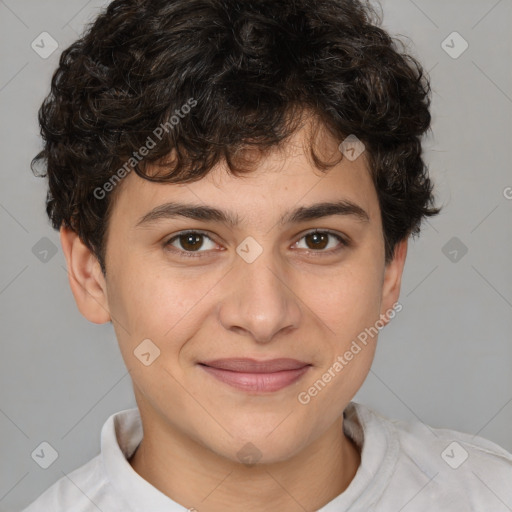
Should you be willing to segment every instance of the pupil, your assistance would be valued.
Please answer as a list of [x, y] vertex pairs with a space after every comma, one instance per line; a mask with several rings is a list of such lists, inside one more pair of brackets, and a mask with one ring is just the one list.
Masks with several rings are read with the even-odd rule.
[[[326, 246], [325, 241], [327, 240], [327, 235], [323, 233], [313, 233], [309, 235], [308, 236], [313, 238], [314, 242], [314, 247], [312, 248], [323, 248]], [[319, 246], [318, 241], [322, 242], [323, 241], [324, 243]]]
[[181, 237], [185, 239], [185, 243], [182, 243], [182, 245], [185, 249], [190, 250], [195, 250], [199, 248], [201, 244], [201, 236], [203, 235], [193, 234], [187, 234], [189, 235], [184, 235]]

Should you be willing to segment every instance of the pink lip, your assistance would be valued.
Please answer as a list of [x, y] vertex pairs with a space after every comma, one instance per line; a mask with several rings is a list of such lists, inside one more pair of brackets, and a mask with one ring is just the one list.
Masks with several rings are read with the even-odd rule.
[[277, 359], [265, 361], [258, 361], [250, 359], [220, 359], [222, 360], [209, 361], [204, 363], [200, 363], [200, 367], [217, 379], [234, 387], [245, 391], [262, 392], [270, 392], [277, 391], [291, 384], [299, 379], [302, 375], [308, 371], [310, 364], [292, 359]]

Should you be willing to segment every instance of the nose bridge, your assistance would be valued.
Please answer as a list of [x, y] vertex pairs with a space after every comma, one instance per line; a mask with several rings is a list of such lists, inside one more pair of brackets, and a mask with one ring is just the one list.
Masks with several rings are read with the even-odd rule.
[[[297, 327], [300, 319], [300, 311], [297, 300], [286, 282], [286, 275], [278, 261], [276, 261], [274, 251], [261, 248], [258, 255], [254, 258], [256, 248], [249, 239], [247, 247], [242, 243], [237, 250], [240, 256], [235, 262], [231, 274], [231, 282], [229, 292], [225, 297], [220, 306], [220, 321], [226, 329], [244, 332], [250, 334], [257, 342], [268, 342], [280, 331], [286, 328]], [[252, 257], [245, 257], [252, 252]]]

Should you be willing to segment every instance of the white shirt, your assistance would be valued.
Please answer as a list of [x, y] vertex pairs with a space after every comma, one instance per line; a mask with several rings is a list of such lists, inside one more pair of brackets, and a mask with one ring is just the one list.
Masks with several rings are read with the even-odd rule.
[[[431, 428], [419, 422], [409, 423], [389, 420], [360, 404], [351, 402], [345, 410], [344, 431], [361, 449], [361, 464], [348, 488], [317, 512], [448, 512], [512, 512], [512, 454], [487, 440], [451, 430]], [[190, 509], [175, 502], [154, 487], [135, 472], [128, 461], [142, 439], [143, 431], [138, 408], [121, 411], [110, 416], [101, 430], [101, 453], [84, 465], [58, 480], [22, 512], [148, 512], [183, 512]]]

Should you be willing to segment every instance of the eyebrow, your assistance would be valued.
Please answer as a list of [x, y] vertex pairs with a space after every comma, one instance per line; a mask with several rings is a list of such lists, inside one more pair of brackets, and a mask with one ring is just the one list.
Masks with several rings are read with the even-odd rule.
[[[202, 205], [187, 204], [174, 202], [168, 202], [157, 207], [145, 214], [138, 220], [136, 227], [147, 225], [162, 219], [170, 219], [179, 217], [183, 217], [201, 221], [213, 221], [222, 223], [232, 228], [240, 225], [240, 218], [232, 212]], [[340, 216], [350, 216], [362, 222], [369, 222], [369, 216], [365, 210], [354, 202], [347, 200], [340, 200], [333, 202], [324, 202], [318, 203], [308, 206], [302, 206], [284, 214], [278, 221], [279, 225], [298, 223], [306, 221], [319, 219], [324, 217], [337, 215]]]

